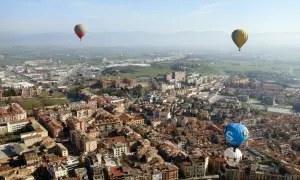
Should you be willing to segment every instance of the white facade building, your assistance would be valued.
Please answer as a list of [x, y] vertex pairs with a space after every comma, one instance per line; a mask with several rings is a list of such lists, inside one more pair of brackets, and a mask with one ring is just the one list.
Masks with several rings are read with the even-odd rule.
[[111, 149], [112, 147], [113, 152], [113, 156], [115, 157], [119, 157], [123, 155], [124, 154], [128, 154], [128, 151], [126, 143], [115, 143], [117, 144], [112, 144]]
[[20, 121], [10, 122], [4, 123], [1, 125], [0, 126], [0, 134], [4, 135], [5, 134], [16, 132], [20, 130], [25, 127], [25, 126], [29, 124], [29, 121], [27, 120], [22, 120], [24, 121]]
[[53, 164], [55, 165], [50, 165], [48, 169], [48, 171], [52, 178], [53, 177], [55, 179], [60, 179], [58, 178], [66, 177], [68, 175], [67, 168], [63, 165]]
[[162, 84], [160, 85], [160, 89], [163, 93], [164, 92], [167, 90], [174, 89], [174, 84], [169, 84], [171, 85], [167, 84]]
[[28, 120], [22, 120], [24, 121], [9, 122], [7, 124], [8, 133], [16, 132], [20, 130], [26, 126], [29, 122]]

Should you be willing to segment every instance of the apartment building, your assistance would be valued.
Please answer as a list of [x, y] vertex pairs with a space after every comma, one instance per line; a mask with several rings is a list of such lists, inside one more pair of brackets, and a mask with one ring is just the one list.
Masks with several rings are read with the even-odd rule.
[[70, 131], [70, 135], [71, 141], [77, 148], [78, 149], [83, 152], [91, 152], [97, 149], [97, 140], [89, 136], [85, 133], [78, 130], [72, 130], [74, 131]]
[[26, 112], [19, 104], [15, 103], [12, 103], [6, 106], [0, 107], [0, 122], [4, 123], [8, 122], [19, 121], [23, 120], [27, 118], [27, 114]]
[[70, 116], [72, 117], [67, 118], [66, 120], [66, 124], [70, 131], [71, 130], [80, 130], [84, 132], [85, 130], [86, 132], [86, 128], [84, 120], [76, 118], [77, 117]]
[[64, 135], [63, 130], [63, 129], [62, 125], [58, 123], [55, 119], [50, 118], [44, 115], [40, 115], [39, 117], [39, 121], [41, 124], [42, 125], [48, 130], [50, 137], [54, 138], [61, 137]]

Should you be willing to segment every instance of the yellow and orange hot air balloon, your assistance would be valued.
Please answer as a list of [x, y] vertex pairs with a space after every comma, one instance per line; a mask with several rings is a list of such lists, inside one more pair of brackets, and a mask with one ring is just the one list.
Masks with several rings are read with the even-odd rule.
[[247, 42], [248, 38], [248, 34], [245, 30], [241, 29], [236, 29], [238, 30], [234, 30], [232, 33], [232, 39], [233, 41], [239, 49], [240, 52], [242, 46]]

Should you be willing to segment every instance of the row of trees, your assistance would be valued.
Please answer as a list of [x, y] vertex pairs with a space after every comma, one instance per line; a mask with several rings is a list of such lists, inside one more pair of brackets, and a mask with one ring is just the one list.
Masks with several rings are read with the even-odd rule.
[[135, 69], [135, 67], [131, 66], [128, 66], [124, 67], [113, 67], [107, 68], [104, 70], [102, 72], [103, 75], [110, 75], [114, 76], [120, 74], [132, 73], [137, 72]]
[[5, 97], [13, 96], [17, 96], [21, 95], [21, 89], [17, 89], [10, 87], [5, 89], [2, 91], [2, 96]]
[[125, 96], [129, 94], [138, 97], [142, 97], [146, 94], [148, 90], [147, 88], [143, 88], [141, 85], [137, 85], [137, 86], [131, 89], [130, 89], [127, 87], [122, 87], [119, 89], [114, 88], [110, 88], [102, 89], [97, 92], [98, 95], [108, 94], [112, 96], [117, 96], [121, 97]]

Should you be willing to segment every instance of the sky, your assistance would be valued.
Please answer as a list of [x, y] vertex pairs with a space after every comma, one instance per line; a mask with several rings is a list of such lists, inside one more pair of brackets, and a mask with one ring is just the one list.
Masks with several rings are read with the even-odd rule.
[[0, 19], [1, 25], [0, 32], [3, 33], [11, 32], [16, 33], [49, 33], [72, 32], [75, 25], [81, 23], [86, 25], [89, 32], [130, 32], [134, 31], [153, 32], [161, 32], [165, 33], [185, 31], [214, 31], [231, 32], [235, 29], [242, 28], [253, 33], [280, 32], [300, 32], [300, 25], [299, 21], [300, 13], [298, 9], [300, 6], [300, 0], [2, 0], [0, 8]]

